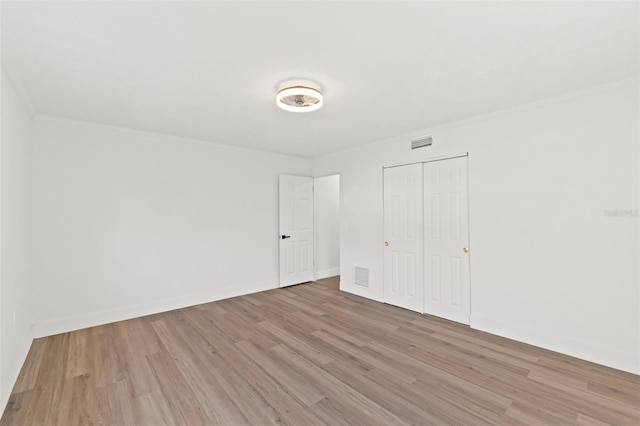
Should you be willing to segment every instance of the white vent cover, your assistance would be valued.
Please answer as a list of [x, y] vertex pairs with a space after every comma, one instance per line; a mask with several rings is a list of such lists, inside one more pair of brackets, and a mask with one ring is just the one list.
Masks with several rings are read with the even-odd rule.
[[424, 136], [422, 137], [416, 138], [411, 140], [411, 149], [415, 149], [428, 146], [432, 146], [433, 140], [432, 136]]
[[361, 267], [356, 266], [355, 269], [355, 281], [354, 281], [356, 285], [364, 287], [369, 288], [369, 269]]

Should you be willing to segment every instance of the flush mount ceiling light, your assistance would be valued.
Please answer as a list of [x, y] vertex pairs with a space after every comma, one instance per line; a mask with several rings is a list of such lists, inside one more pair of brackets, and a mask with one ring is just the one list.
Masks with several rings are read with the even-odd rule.
[[284, 110], [292, 112], [308, 112], [317, 110], [323, 106], [323, 95], [317, 90], [312, 88], [301, 86], [295, 86], [293, 87], [288, 87], [281, 90], [277, 93], [277, 105]]

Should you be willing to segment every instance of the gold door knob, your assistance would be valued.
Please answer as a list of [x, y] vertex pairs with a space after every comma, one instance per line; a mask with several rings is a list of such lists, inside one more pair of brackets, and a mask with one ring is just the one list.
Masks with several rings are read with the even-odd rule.
[[470, 250], [466, 247], [465, 247], [461, 250], [465, 253], [468, 253], [469, 251]]
[[389, 246], [389, 242], [387, 241], [385, 241], [384, 244], [385, 246]]

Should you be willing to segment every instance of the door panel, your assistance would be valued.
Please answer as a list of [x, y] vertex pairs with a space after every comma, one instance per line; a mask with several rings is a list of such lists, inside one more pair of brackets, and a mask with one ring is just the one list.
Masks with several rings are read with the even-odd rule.
[[423, 312], [424, 296], [423, 273], [423, 247], [422, 243], [423, 235], [422, 168], [421, 164], [404, 166], [384, 169], [384, 234], [385, 238], [384, 257], [384, 302], [419, 312]]
[[312, 281], [313, 275], [314, 244], [313, 239], [313, 178], [307, 177], [279, 175], [279, 191], [280, 251], [280, 287]]
[[468, 249], [469, 245], [468, 224], [467, 156], [445, 160], [424, 163], [424, 192], [425, 230], [424, 234], [425, 276], [425, 297], [424, 312], [430, 314], [465, 324], [469, 324], [470, 310], [470, 292], [469, 259]]

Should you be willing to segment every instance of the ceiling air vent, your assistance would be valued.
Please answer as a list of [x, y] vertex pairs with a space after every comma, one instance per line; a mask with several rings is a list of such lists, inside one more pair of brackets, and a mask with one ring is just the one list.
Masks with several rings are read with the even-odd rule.
[[411, 140], [411, 150], [415, 149], [428, 146], [431, 146], [433, 141], [432, 136], [424, 136], [422, 137], [416, 138]]

